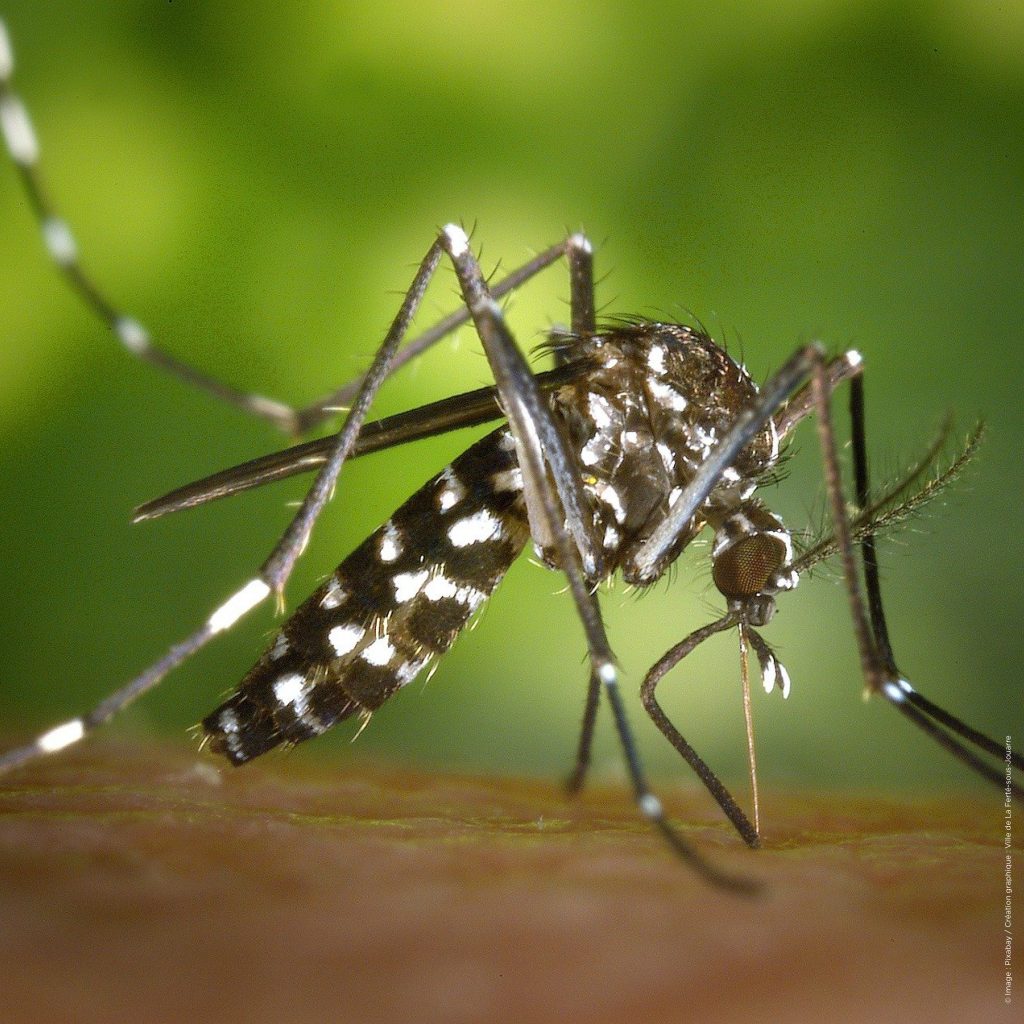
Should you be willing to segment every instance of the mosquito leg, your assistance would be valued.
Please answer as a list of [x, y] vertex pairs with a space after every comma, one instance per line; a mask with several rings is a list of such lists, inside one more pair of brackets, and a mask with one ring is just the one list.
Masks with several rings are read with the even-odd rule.
[[[1018, 801], [1024, 801], [1024, 787], [1014, 779], [1008, 779], [1005, 769], [988, 764], [956, 737], [961, 734], [967, 738], [975, 731], [955, 718], [957, 728], [947, 725], [951, 732], [944, 731], [935, 722], [954, 718], [940, 709], [941, 715], [935, 715], [922, 709], [937, 707], [915, 691], [905, 679], [901, 678], [894, 682], [885, 684], [882, 689], [883, 696], [907, 718], [932, 739], [978, 775], [1010, 794]], [[1019, 771], [1024, 769], [1024, 759], [1019, 752], [1011, 749], [1008, 753], [1009, 764]], [[985, 736], [985, 745], [978, 744], [978, 748], [985, 749], [993, 742]], [[999, 762], [1004, 759], [1004, 748], [999, 748]]]
[[[325, 463], [335, 443], [336, 435], [328, 435], [295, 445], [220, 471], [177, 488], [136, 508], [132, 520], [136, 523], [230, 496], [296, 475], [312, 473]], [[350, 458], [356, 458], [417, 440], [504, 418], [497, 396], [497, 389], [492, 386], [457, 395], [364, 424]], [[568, 363], [563, 367], [536, 374], [538, 385], [546, 391], [577, 378], [580, 373], [580, 363]]]
[[823, 464], [825, 486], [845, 580], [852, 621], [864, 679], [869, 691], [877, 692], [887, 680], [890, 674], [881, 653], [876, 646], [865, 615], [859, 577], [856, 569], [850, 526], [838, 463], [824, 359], [818, 350], [812, 360], [811, 375], [811, 392], [816, 415], [816, 423]]
[[586, 700], [574, 765], [572, 770], [565, 783], [566, 792], [570, 795], [574, 795], [582, 791], [591, 762], [592, 747], [600, 694], [600, 682], [592, 673], [589, 679]]
[[606, 692], [613, 711], [617, 728], [633, 781], [637, 801], [643, 815], [657, 827], [676, 854], [690, 865], [708, 882], [720, 888], [747, 895], [754, 895], [761, 889], [760, 885], [752, 879], [724, 874], [703, 858], [667, 821], [660, 801], [650, 790], [643, 773], [626, 719], [623, 703], [617, 686], [606, 686]]
[[[128, 354], [158, 368], [240, 410], [272, 424], [291, 436], [309, 431], [347, 406], [362, 384], [362, 376], [301, 409], [258, 394], [241, 391], [177, 359], [153, 343], [146, 327], [119, 309], [83, 267], [70, 225], [61, 217], [49, 196], [40, 167], [38, 138], [24, 103], [11, 86], [14, 68], [13, 50], [4, 22], [0, 18], [0, 127], [9, 153], [22, 180], [31, 207], [37, 219], [47, 253], [86, 305], [108, 328]], [[577, 235], [543, 251], [495, 285], [492, 292], [497, 298], [510, 292], [565, 255], [575, 251]], [[394, 360], [392, 373], [471, 318], [463, 307], [409, 343]]]
[[[775, 417], [776, 428], [781, 441], [787, 438], [799, 423], [815, 410], [810, 383], [801, 386]], [[858, 352], [851, 350], [831, 359], [827, 364], [825, 372], [829, 394], [833, 393], [842, 382], [855, 379], [862, 374], [863, 362]]]
[[[359, 433], [373, 399], [389, 373], [397, 351], [440, 259], [443, 247], [447, 249], [455, 264], [470, 313], [477, 321], [477, 313], [469, 300], [486, 300], [490, 307], [497, 308], [488, 292], [478, 265], [469, 248], [465, 233], [450, 225], [433, 244], [425, 257], [394, 321], [358, 391], [330, 456], [320, 471], [290, 525], [261, 570], [260, 577], [279, 595], [298, 557], [304, 549], [316, 519], [332, 495], [341, 467], [356, 445]], [[561, 465], [567, 469], [572, 464], [547, 403], [499, 313], [498, 318], [502, 331], [501, 344], [490, 344], [481, 332], [487, 354], [495, 373], [499, 392], [506, 401], [509, 381], [517, 377], [520, 391], [528, 393], [527, 406], [517, 410], [521, 420], [526, 407], [530, 409], [532, 422], [542, 422], [545, 435], [545, 451], [553, 451], [552, 437], [560, 447]], [[578, 473], [571, 475], [573, 491], [566, 488], [566, 494], [572, 494], [578, 510], [586, 500]], [[591, 536], [580, 527], [577, 533], [586, 538], [592, 550], [598, 549]], [[594, 555], [585, 552], [583, 557], [599, 571], [599, 563]], [[453, 251], [456, 241], [462, 247], [460, 260]], [[507, 409], [511, 423], [517, 414]], [[566, 497], [560, 492], [559, 496], [567, 508]], [[582, 515], [577, 512], [577, 519], [582, 524]]]
[[[517, 441], [518, 452], [532, 442], [550, 467], [566, 522], [587, 579], [600, 579], [603, 575], [603, 552], [593, 532], [589, 503], [575, 457], [569, 450], [545, 397], [540, 391], [526, 362], [507, 327], [500, 309], [489, 293], [478, 263], [471, 251], [464, 230], [449, 224], [442, 232], [441, 238], [455, 266], [466, 305], [470, 310], [493, 373], [507, 418]], [[526, 498], [535, 540], [543, 547], [548, 547], [547, 518], [560, 518], [550, 509], [550, 515], [530, 506], [549, 491], [545, 473], [540, 473], [532, 494], [526, 488]]]
[[[574, 268], [578, 259], [577, 250], [590, 245], [582, 235], [574, 235], [548, 248], [520, 267], [511, 272], [490, 288], [492, 298], [500, 298], [513, 291], [564, 256], [569, 260], [571, 281], [575, 281]], [[462, 306], [408, 343], [397, 353], [391, 367], [393, 373], [459, 327], [470, 321], [471, 317], [468, 307]], [[328, 395], [300, 410], [296, 414], [300, 432], [308, 431], [335, 414], [340, 406], [348, 406], [364, 377], [360, 375]]]
[[[571, 303], [571, 325], [573, 334], [578, 337], [596, 331], [596, 310], [592, 248], [587, 238], [581, 234], [574, 234], [568, 239], [569, 247], [567, 253], [570, 271]], [[593, 740], [600, 695], [600, 683], [592, 673], [589, 681], [574, 766], [566, 782], [566, 790], [571, 795], [578, 793], [583, 787], [590, 764]], [[561, 361], [556, 352], [556, 365]]]
[[28, 744], [0, 753], [0, 775], [49, 754], [57, 752], [82, 740], [108, 721], [121, 710], [158, 684], [167, 674], [187, 660], [249, 609], [263, 600], [267, 593], [265, 586], [256, 586], [260, 581], [253, 581], [217, 610], [204, 626], [182, 641], [170, 648], [162, 658], [121, 688], [108, 696], [86, 715], [70, 720], [47, 731]]
[[[598, 607], [586, 580], [600, 575], [599, 549], [593, 537], [587, 497], [571, 453], [546, 401], [505, 323], [501, 310], [491, 297], [463, 230], [455, 225], [447, 225], [440, 237], [456, 268], [466, 305], [470, 309], [495, 379], [516, 444], [532, 530], [558, 551], [587, 636], [594, 675], [599, 679], [616, 677], [614, 658], [605, 635]], [[548, 466], [554, 479], [554, 490], [548, 478]]]
[[[868, 609], [874, 643], [887, 677], [881, 688], [882, 695], [906, 717], [973, 771], [1000, 787], [1004, 786], [1019, 800], [1024, 799], [1024, 788], [1015, 779], [1006, 779], [1006, 769], [984, 762], [974, 751], [979, 751], [998, 761], [1008, 758], [1010, 764], [1019, 771], [1024, 771], [1024, 756], [984, 735], [918, 693], [900, 672], [895, 660], [882, 601], [878, 558], [874, 534], [869, 531], [860, 542]], [[850, 407], [855, 487], [857, 507], [862, 510], [870, 506], [871, 500], [866, 443], [864, 384], [861, 375], [851, 382]]]
[[[1004, 786], [1019, 799], [1024, 799], [1024, 788], [1014, 780], [1006, 780], [1003, 770], [985, 763], [959, 737], [992, 756], [1002, 759], [1004, 748], [933, 704], [916, 692], [900, 671], [895, 661], [883, 608], [876, 547], [873, 533], [868, 531], [860, 541], [868, 612], [866, 617], [838, 464], [830, 411], [827, 368], [819, 355], [812, 368], [811, 393], [816, 415], [827, 490], [833, 518], [836, 543], [841, 559], [862, 669], [869, 694], [879, 693], [917, 726], [971, 769], [997, 786]], [[862, 374], [851, 380], [851, 412], [856, 498], [860, 509], [870, 506]], [[1020, 770], [1024, 761], [1019, 753], [1010, 750], [1010, 762]]]
[[420, 266], [385, 339], [366, 374], [346, 417], [331, 454], [319, 472], [288, 528], [261, 569], [260, 576], [275, 593], [280, 595], [297, 559], [305, 548], [316, 519], [332, 495], [342, 466], [355, 446], [362, 426], [375, 395], [389, 374], [391, 363], [439, 262], [443, 251], [440, 241], [436, 240], [429, 249]]
[[145, 327], [118, 309], [88, 275], [80, 261], [76, 241], [69, 225], [58, 213], [50, 199], [39, 166], [40, 146], [27, 109], [11, 86], [14, 64], [13, 52], [6, 26], [0, 20], [0, 125], [7, 149], [20, 175], [31, 206], [39, 224], [47, 252], [89, 309], [106, 324], [126, 351], [136, 358], [156, 366], [189, 384], [258, 417], [269, 421], [286, 430], [293, 428], [292, 411], [285, 405], [259, 395], [243, 393], [181, 362], [153, 344]]
[[742, 838], [752, 849], [759, 846], [758, 832], [723, 783], [679, 732], [658, 703], [654, 692], [662, 678], [699, 645], [710, 637], [736, 625], [736, 617], [730, 612], [721, 618], [695, 631], [673, 647], [650, 669], [641, 686], [641, 697], [644, 708], [654, 723], [693, 770], [716, 801]]
[[592, 333], [596, 330], [596, 313], [595, 290], [593, 271], [593, 250], [591, 244], [583, 233], [575, 233], [566, 240], [566, 254], [569, 265], [570, 287], [571, 325], [573, 333], [577, 335]]
[[865, 679], [872, 691], [879, 690], [883, 681], [883, 673], [864, 615], [838, 466], [829, 403], [831, 391], [840, 380], [858, 373], [861, 363], [859, 353], [847, 352], [838, 361], [826, 362], [821, 346], [812, 344], [799, 349], [765, 385], [755, 402], [740, 414], [676, 501], [669, 513], [636, 554], [630, 572], [640, 578], [656, 579], [664, 559], [679, 535], [744, 447], [794, 395], [802, 397], [801, 384], [810, 378], [810, 406], [815, 409], [827, 490], [845, 576], [856, 637]]

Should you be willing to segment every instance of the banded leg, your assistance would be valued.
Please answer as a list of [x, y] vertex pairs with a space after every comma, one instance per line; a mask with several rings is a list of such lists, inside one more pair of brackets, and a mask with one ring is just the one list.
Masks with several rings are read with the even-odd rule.
[[[814, 408], [810, 385], [801, 383], [806, 371], [792, 365], [766, 386], [758, 406], [739, 419], [733, 429], [741, 435], [731, 440], [732, 434], [724, 437], [714, 457], [714, 473], [694, 479], [691, 489], [699, 487], [699, 480], [712, 481], [696, 501], [687, 503], [690, 516], [714, 486], [722, 472], [769, 418], [785, 405], [777, 420], [777, 431], [781, 440]], [[748, 844], [756, 833], [725, 788], [665, 718], [659, 707], [655, 722], [693, 766]], [[566, 783], [570, 795], [582, 788], [589, 767], [596, 712], [596, 701], [590, 693], [585, 710], [574, 767]], [[677, 508], [687, 500], [685, 491], [673, 511], [673, 516], [650, 540], [654, 543], [662, 533], [661, 546], [649, 564], [655, 567], [673, 547], [679, 530], [685, 527], [689, 517], [680, 515]], [[847, 353], [828, 362], [823, 370], [829, 391], [860, 372], [860, 360], [856, 353]], [[675, 735], [670, 735], [661, 724], [662, 718]], [[665, 665], [658, 679], [673, 667]], [[685, 639], [674, 651], [687, 644]], [[648, 569], [654, 576], [661, 573]]]
[[622, 701], [614, 656], [605, 632], [599, 606], [586, 580], [601, 577], [600, 547], [588, 532], [592, 517], [582, 516], [588, 501], [579, 474], [565, 440], [488, 290], [464, 232], [452, 224], [442, 231], [442, 240], [454, 263], [466, 305], [470, 309], [499, 390], [515, 442], [532, 536], [557, 554], [584, 629], [591, 666], [590, 690], [601, 687], [608, 697], [640, 812], [660, 831], [673, 850], [711, 884], [730, 890], [749, 893], [757, 888], [749, 879], [726, 875], [701, 856], [667, 821], [661, 802], [648, 785]]
[[[920, 695], [903, 676], [895, 662], [883, 608], [874, 534], [869, 530], [860, 542], [870, 620], [869, 629], [854, 559], [851, 531], [843, 497], [824, 377], [819, 365], [811, 381], [822, 452], [832, 452], [825, 460], [826, 481], [839, 550], [847, 582], [847, 590], [867, 689], [870, 694], [879, 693], [918, 727], [973, 771], [1000, 788], [1004, 787], [1019, 800], [1024, 800], [1024, 789], [1017, 781], [1007, 778], [1002, 764], [997, 768], [985, 763], [974, 750], [987, 754], [1002, 763], [1005, 758], [1017, 771], [1024, 770], [1024, 757], [980, 733]], [[870, 505], [862, 377], [851, 382], [851, 410], [857, 503], [861, 509]]]
[[[85, 304], [109, 329], [124, 349], [133, 357], [154, 366], [248, 414], [269, 422], [291, 436], [306, 433], [334, 415], [354, 398], [365, 379], [362, 375], [300, 409], [256, 393], [244, 392], [180, 360], [152, 342], [148, 328], [122, 310], [90, 276], [80, 260], [78, 246], [70, 225], [62, 218], [51, 199], [40, 168], [40, 146], [28, 110], [11, 85], [14, 69], [13, 49], [4, 22], [0, 18], [0, 127], [7, 149], [23, 183], [29, 203], [38, 222], [47, 253]], [[576, 297], [578, 281], [586, 281], [590, 247], [581, 236], [575, 235], [543, 251], [496, 283], [491, 293], [497, 298], [509, 293], [565, 255], [569, 262], [571, 286]], [[468, 309], [460, 308], [408, 343], [392, 362], [391, 373], [470, 320]]]
[[[574, 766], [566, 782], [567, 791], [573, 795], [582, 788], [589, 767], [596, 715], [596, 699], [593, 694], [589, 694], [581, 729]], [[776, 420], [777, 432], [780, 440], [786, 437], [802, 419], [806, 417], [813, 407], [810, 385], [804, 383], [786, 403]], [[859, 361], [850, 359], [848, 354], [833, 359], [826, 365], [825, 374], [830, 392], [843, 382], [859, 373]], [[671, 536], [667, 546], [670, 551], [675, 541], [675, 536]], [[747, 440], [757, 431], [758, 427], [752, 427]], [[740, 832], [746, 838], [743, 828], [737, 827]], [[728, 801], [735, 803], [729, 796]]]
[[[1012, 794], [1019, 801], [1024, 800], [1024, 788], [1003, 765], [1007, 764], [1018, 771], [1024, 771], [1024, 755], [994, 741], [935, 704], [914, 689], [897, 666], [890, 638], [882, 600], [878, 560], [874, 534], [869, 531], [860, 541], [868, 609], [875, 648], [885, 671], [885, 680], [879, 691], [886, 700], [919, 728], [977, 774]], [[851, 382], [850, 406], [856, 505], [862, 511], [871, 507], [866, 441], [864, 387], [862, 375]], [[983, 761], [975, 751], [986, 754], [1001, 765], [996, 767]]]

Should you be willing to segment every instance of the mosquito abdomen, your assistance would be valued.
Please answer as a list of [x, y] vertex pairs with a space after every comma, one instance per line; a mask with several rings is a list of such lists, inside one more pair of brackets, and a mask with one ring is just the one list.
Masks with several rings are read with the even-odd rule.
[[478, 608], [490, 596], [529, 537], [520, 473], [508, 428], [501, 428], [476, 443], [405, 502], [382, 527], [369, 536], [293, 615], [229, 699], [202, 721], [211, 748], [239, 765], [280, 744], [293, 744], [318, 735], [351, 715], [367, 716], [400, 688], [413, 680], [433, 658], [447, 651]]

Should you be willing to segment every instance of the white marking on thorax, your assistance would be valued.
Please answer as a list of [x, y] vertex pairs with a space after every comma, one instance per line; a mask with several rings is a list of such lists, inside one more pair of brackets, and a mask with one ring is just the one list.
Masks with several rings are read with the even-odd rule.
[[606, 434], [598, 432], [592, 436], [580, 452], [580, 459], [584, 466], [592, 466], [598, 464], [611, 449], [612, 443]]
[[651, 395], [659, 405], [673, 411], [682, 411], [686, 409], [689, 403], [685, 397], [669, 384], [657, 379], [648, 379], [646, 385]]
[[617, 522], [621, 525], [627, 516], [620, 497], [614, 486], [607, 482], [599, 482], [593, 489], [596, 496], [611, 509]]
[[663, 346], [659, 345], [653, 345], [649, 351], [648, 358], [648, 367], [655, 373], [662, 375], [666, 372], [665, 359], [665, 350]]
[[671, 449], [663, 442], [658, 441], [655, 446], [665, 469], [669, 475], [673, 475], [675, 471], [675, 456]]
[[774, 420], [769, 418], [766, 425], [770, 435], [770, 453], [769, 457], [770, 461], [774, 463], [778, 458], [780, 446], [780, 440]]
[[588, 396], [588, 412], [595, 425], [600, 429], [607, 429], [612, 423], [612, 415], [613, 409], [610, 401], [604, 396], [591, 392]]
[[689, 447], [697, 449], [708, 454], [717, 441], [717, 430], [713, 427], [707, 428], [698, 422], [690, 424], [690, 439], [691, 443]]

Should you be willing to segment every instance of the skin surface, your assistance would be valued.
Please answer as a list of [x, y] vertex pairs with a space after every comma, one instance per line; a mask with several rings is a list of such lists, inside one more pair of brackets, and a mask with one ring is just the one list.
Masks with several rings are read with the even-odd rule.
[[620, 786], [597, 786], [570, 804], [550, 782], [440, 775], [350, 761], [342, 765], [276, 756], [236, 772], [181, 747], [114, 747], [102, 740], [3, 780], [0, 786], [0, 972], [4, 1020], [20, 1021], [494, 1021], [662, 1021], [813, 1020], [930, 1021], [1010, 1020], [1014, 1011], [1003, 1003], [1001, 794], [902, 801], [820, 795], [767, 795], [764, 851], [748, 853], [696, 788], [660, 787], [673, 820], [720, 865], [766, 881], [762, 896], [748, 900], [711, 891], [677, 863], [637, 817]]

